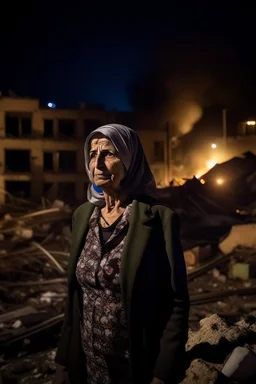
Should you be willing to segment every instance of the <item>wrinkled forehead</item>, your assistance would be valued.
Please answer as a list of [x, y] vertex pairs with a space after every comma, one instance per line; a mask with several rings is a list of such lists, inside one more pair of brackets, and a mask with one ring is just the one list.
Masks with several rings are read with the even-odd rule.
[[92, 151], [100, 149], [110, 149], [115, 152], [115, 148], [112, 142], [108, 138], [101, 134], [93, 136], [89, 143], [89, 151]]

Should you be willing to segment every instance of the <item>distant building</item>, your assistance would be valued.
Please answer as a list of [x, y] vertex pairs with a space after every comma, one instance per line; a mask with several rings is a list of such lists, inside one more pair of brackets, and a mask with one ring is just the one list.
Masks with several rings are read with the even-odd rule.
[[[88, 107], [83, 103], [79, 109], [64, 109], [41, 107], [38, 99], [14, 97], [2, 97], [0, 99], [0, 203], [4, 203], [9, 194], [39, 201], [43, 195], [51, 199], [57, 198], [64, 199], [73, 199], [77, 201], [84, 201], [86, 197], [86, 190], [88, 183], [84, 168], [84, 157], [83, 150], [85, 137], [97, 127], [104, 124], [117, 122], [123, 124], [132, 125], [132, 114], [118, 112], [114, 111], [110, 112], [101, 107]], [[166, 143], [165, 132], [141, 131], [137, 132], [140, 138], [152, 170], [160, 187], [166, 185]]]

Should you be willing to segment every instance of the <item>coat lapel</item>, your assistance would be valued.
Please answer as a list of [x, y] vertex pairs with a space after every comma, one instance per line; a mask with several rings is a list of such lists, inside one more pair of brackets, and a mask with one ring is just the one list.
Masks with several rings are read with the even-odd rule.
[[72, 230], [72, 242], [70, 256], [68, 271], [68, 284], [70, 288], [73, 280], [78, 259], [81, 253], [89, 227], [89, 220], [95, 207], [96, 206], [90, 203], [86, 203], [80, 207], [76, 214]]
[[139, 266], [145, 250], [152, 230], [154, 215], [151, 210], [149, 205], [135, 200], [133, 202], [129, 227], [123, 250], [121, 267], [120, 276], [123, 301], [128, 320], [130, 319], [130, 312], [132, 293], [136, 275]]

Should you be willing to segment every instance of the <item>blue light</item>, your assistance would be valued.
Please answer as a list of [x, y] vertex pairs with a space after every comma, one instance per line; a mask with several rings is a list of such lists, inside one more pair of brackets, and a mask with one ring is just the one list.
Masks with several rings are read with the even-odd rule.
[[50, 102], [47, 104], [49, 108], [56, 108], [56, 104], [55, 104], [51, 102]]
[[100, 194], [104, 192], [103, 191], [100, 187], [98, 187], [94, 184], [93, 183], [93, 187], [96, 192]]

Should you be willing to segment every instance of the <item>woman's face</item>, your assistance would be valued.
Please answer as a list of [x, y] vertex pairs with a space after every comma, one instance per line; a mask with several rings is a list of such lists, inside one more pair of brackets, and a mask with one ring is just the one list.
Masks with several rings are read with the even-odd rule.
[[89, 169], [93, 177], [94, 184], [99, 187], [103, 189], [118, 190], [120, 187], [120, 181], [124, 178], [125, 174], [125, 170], [124, 166], [119, 157], [118, 154], [111, 141], [106, 138], [101, 136], [102, 137], [95, 137], [91, 140], [89, 148]]

